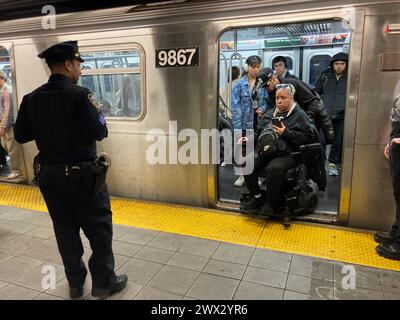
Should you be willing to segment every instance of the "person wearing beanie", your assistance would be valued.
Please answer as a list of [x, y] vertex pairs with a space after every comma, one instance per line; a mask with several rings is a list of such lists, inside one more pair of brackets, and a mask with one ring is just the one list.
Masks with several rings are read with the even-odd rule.
[[13, 102], [11, 88], [7, 83], [6, 85], [7, 78], [5, 73], [0, 69], [0, 134], [1, 142], [2, 146], [8, 154], [10, 158], [10, 168], [11, 172], [6, 178], [10, 180], [18, 178], [22, 175], [21, 169], [20, 154], [20, 148], [19, 144], [15, 141], [14, 136], [13, 129], [14, 123]]
[[331, 147], [328, 160], [329, 164], [328, 173], [331, 176], [339, 176], [339, 171], [337, 166], [341, 164], [344, 124], [344, 119], [346, 102], [348, 59], [348, 54], [341, 52], [332, 57], [330, 61], [330, 65], [328, 69], [324, 70], [315, 82], [315, 89], [321, 96], [324, 102], [332, 122], [335, 137]]

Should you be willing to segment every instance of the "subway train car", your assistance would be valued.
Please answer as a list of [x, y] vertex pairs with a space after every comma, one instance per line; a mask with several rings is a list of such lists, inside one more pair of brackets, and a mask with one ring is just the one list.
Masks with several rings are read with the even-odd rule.
[[[264, 66], [270, 66], [273, 56], [282, 55], [288, 57], [290, 70], [304, 81], [311, 85], [321, 71], [328, 66], [330, 57], [337, 52], [349, 53], [347, 98], [342, 161], [339, 176], [329, 177], [327, 190], [318, 192], [319, 203], [315, 213], [298, 219], [375, 230], [384, 230], [393, 222], [394, 206], [388, 162], [383, 155], [383, 149], [388, 141], [390, 126], [389, 114], [396, 94], [400, 89], [400, 1], [388, 0], [330, 0], [326, 1], [300, 0], [277, 1], [273, 0], [177, 1], [57, 15], [55, 20], [47, 16], [0, 22], [0, 43], [2, 50], [4, 68], [10, 68], [16, 113], [24, 95], [48, 80], [49, 71], [43, 60], [37, 58], [38, 53], [56, 42], [78, 39], [81, 53], [84, 59], [81, 84], [91, 89], [107, 117], [109, 136], [98, 144], [98, 151], [106, 151], [113, 158], [107, 179], [111, 194], [118, 196], [238, 211], [240, 195], [246, 188], [233, 186], [235, 178], [232, 165], [220, 166], [219, 162], [194, 152], [188, 157], [188, 146], [195, 146], [192, 150], [216, 152], [213, 141], [207, 140], [208, 133], [218, 128], [219, 89], [227, 83], [230, 66], [236, 65], [242, 68], [246, 57], [255, 53], [262, 58]], [[33, 178], [32, 161], [37, 152], [36, 145], [32, 142], [22, 146], [25, 174], [28, 183]]]

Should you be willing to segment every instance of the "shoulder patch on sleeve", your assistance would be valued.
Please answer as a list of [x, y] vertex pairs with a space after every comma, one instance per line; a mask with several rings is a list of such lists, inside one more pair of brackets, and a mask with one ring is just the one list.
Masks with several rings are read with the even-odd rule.
[[88, 99], [91, 103], [97, 110], [99, 113], [101, 110], [101, 104], [97, 102], [97, 101], [93, 94], [91, 93], [90, 92], [87, 96]]

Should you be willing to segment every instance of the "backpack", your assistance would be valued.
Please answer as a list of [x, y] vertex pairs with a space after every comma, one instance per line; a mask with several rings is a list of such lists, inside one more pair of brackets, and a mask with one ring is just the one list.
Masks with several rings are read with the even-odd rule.
[[285, 140], [276, 133], [273, 128], [272, 118], [271, 121], [267, 125], [261, 132], [260, 136], [258, 138], [256, 148], [257, 154], [262, 154], [268, 156], [276, 156], [284, 154], [290, 152], [287, 144]]

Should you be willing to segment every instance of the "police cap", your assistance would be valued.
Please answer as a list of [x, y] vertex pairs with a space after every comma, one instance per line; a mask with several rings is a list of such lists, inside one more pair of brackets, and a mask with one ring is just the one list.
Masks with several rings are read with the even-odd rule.
[[46, 60], [46, 63], [64, 62], [66, 60], [78, 59], [80, 62], [84, 62], [80, 55], [78, 47], [77, 41], [67, 41], [60, 43], [56, 44], [48, 48], [42, 52], [38, 54], [38, 57]]

